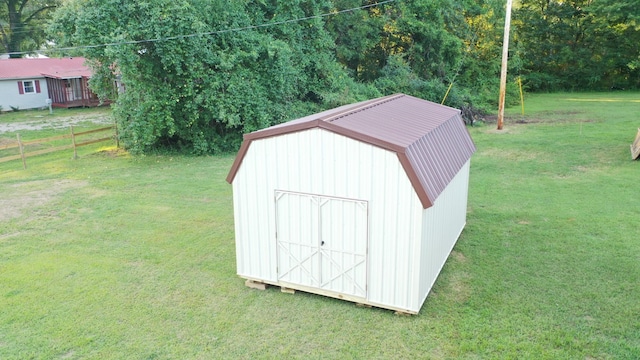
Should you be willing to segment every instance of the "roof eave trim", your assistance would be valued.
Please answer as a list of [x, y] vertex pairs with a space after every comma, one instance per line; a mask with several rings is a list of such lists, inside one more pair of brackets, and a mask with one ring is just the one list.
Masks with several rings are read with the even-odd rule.
[[242, 143], [238, 153], [235, 158], [231, 168], [225, 180], [231, 185], [239, 168], [247, 152], [249, 147], [252, 140], [245, 139]]
[[257, 139], [262, 139], [276, 136], [284, 134], [292, 133], [318, 127], [319, 120], [313, 120], [306, 122], [276, 129], [244, 134], [243, 141], [230, 170], [225, 180], [231, 185], [239, 168], [252, 142]]
[[252, 141], [252, 140], [272, 137], [274, 136], [296, 132], [316, 127], [318, 126], [319, 120], [315, 119], [316, 120], [304, 121], [306, 122], [290, 125], [288, 125], [272, 129], [267, 129], [246, 134], [243, 135], [243, 139]]
[[0, 78], [0, 81], [4, 81], [23, 80], [28, 80], [32, 79], [36, 80], [43, 79], [46, 77], [42, 75], [34, 75], [32, 76], [22, 76], [8, 77]]
[[228, 175], [226, 181], [231, 184], [251, 144], [254, 140], [261, 139], [317, 128], [323, 129], [340, 135], [394, 152], [399, 153], [404, 152], [404, 147], [387, 142], [377, 138], [354, 131], [326, 121], [317, 119], [306, 122], [289, 126], [285, 128], [281, 128], [277, 129], [245, 134], [244, 139]]
[[89, 79], [90, 77], [84, 75], [64, 76], [59, 76], [48, 74], [43, 74], [43, 77], [48, 78], [59, 80], [79, 79], [85, 79], [83, 78]]
[[435, 200], [435, 199], [432, 200], [427, 193], [413, 167], [408, 157], [404, 151], [398, 151], [397, 154], [399, 160], [413, 188], [420, 201], [423, 208], [424, 209], [430, 208]]

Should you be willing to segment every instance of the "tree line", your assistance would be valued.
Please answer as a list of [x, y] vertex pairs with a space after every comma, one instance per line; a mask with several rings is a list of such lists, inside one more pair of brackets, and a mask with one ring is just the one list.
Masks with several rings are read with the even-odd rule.
[[[113, 112], [120, 125], [122, 141], [132, 151], [145, 152], [156, 148], [177, 147], [198, 154], [230, 151], [238, 148], [242, 134], [327, 108], [396, 92], [401, 92], [460, 108], [468, 119], [497, 106], [501, 48], [505, 13], [503, 0], [397, 0], [393, 1], [349, 0], [248, 0], [240, 3], [217, 0], [161, 0], [147, 1], [105, 0], [69, 0], [59, 3], [36, 0], [3, 0], [23, 4], [22, 10], [38, 11], [38, 5], [57, 6], [49, 21], [48, 36], [58, 47], [76, 49], [61, 51], [59, 55], [81, 55], [87, 58], [94, 72], [90, 85], [101, 97], [117, 98]], [[564, 1], [552, 0], [521, 0], [513, 14], [509, 69], [510, 80], [520, 77], [529, 91], [626, 88], [640, 88], [640, 8], [635, 1], [596, 0]], [[509, 81], [507, 100], [518, 101], [516, 82]], [[127, 90], [116, 95], [113, 82], [117, 76]], [[12, 34], [3, 30], [4, 49], [13, 50], [4, 39]]]
[[521, 5], [515, 13], [516, 25], [516, 40], [513, 47], [514, 56], [518, 62], [517, 70], [526, 81], [529, 89], [533, 91], [635, 89], [640, 88], [640, 0], [571, 0], [567, 1], [533, 0], [521, 0]]

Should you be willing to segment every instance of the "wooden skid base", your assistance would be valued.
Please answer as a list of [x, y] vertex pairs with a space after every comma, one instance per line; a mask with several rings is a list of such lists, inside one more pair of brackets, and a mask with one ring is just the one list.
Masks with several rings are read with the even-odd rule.
[[395, 311], [394, 314], [400, 316], [411, 316], [415, 314], [413, 314], [408, 312], [400, 311]]
[[417, 315], [417, 312], [412, 312], [412, 311], [395, 307], [390, 307], [375, 303], [369, 303], [366, 299], [358, 297], [335, 293], [301, 285], [278, 282], [263, 282], [263, 280], [251, 279], [245, 279], [245, 285], [250, 288], [262, 290], [266, 290], [267, 287], [272, 286], [280, 287], [281, 292], [291, 294], [295, 294], [296, 291], [301, 291], [313, 294], [322, 295], [338, 299], [346, 300], [355, 303], [356, 307], [371, 308], [377, 308], [394, 311], [396, 315], [403, 316], [408, 316]]
[[246, 280], [245, 283], [246, 286], [253, 289], [263, 290], [267, 290], [266, 289], [268, 285], [264, 283], [251, 280]]

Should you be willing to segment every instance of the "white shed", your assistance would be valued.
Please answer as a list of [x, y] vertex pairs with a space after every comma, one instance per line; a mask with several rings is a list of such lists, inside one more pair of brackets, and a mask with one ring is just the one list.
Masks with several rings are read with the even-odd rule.
[[418, 313], [466, 222], [466, 214], [470, 158], [476, 149], [458, 110], [403, 94], [397, 94], [326, 111], [247, 134], [227, 178], [233, 187], [237, 265], [238, 275], [250, 281], [310, 292], [408, 313]]

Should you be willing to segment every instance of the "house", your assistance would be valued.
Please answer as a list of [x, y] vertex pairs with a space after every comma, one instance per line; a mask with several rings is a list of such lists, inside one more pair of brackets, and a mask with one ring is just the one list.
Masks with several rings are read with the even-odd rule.
[[0, 106], [3, 111], [8, 111], [13, 108], [24, 109], [42, 108], [48, 106], [47, 99], [51, 99], [53, 107], [67, 107], [98, 106], [100, 102], [96, 95], [88, 89], [88, 80], [91, 76], [91, 70], [84, 64], [86, 59], [78, 57], [69, 58], [0, 59]]
[[250, 287], [263, 287], [267, 284], [319, 294], [411, 314], [419, 311], [466, 223], [470, 157], [475, 151], [475, 146], [463, 122], [459, 110], [402, 94], [398, 94], [329, 110], [247, 134], [226, 179], [233, 188], [237, 271]]

